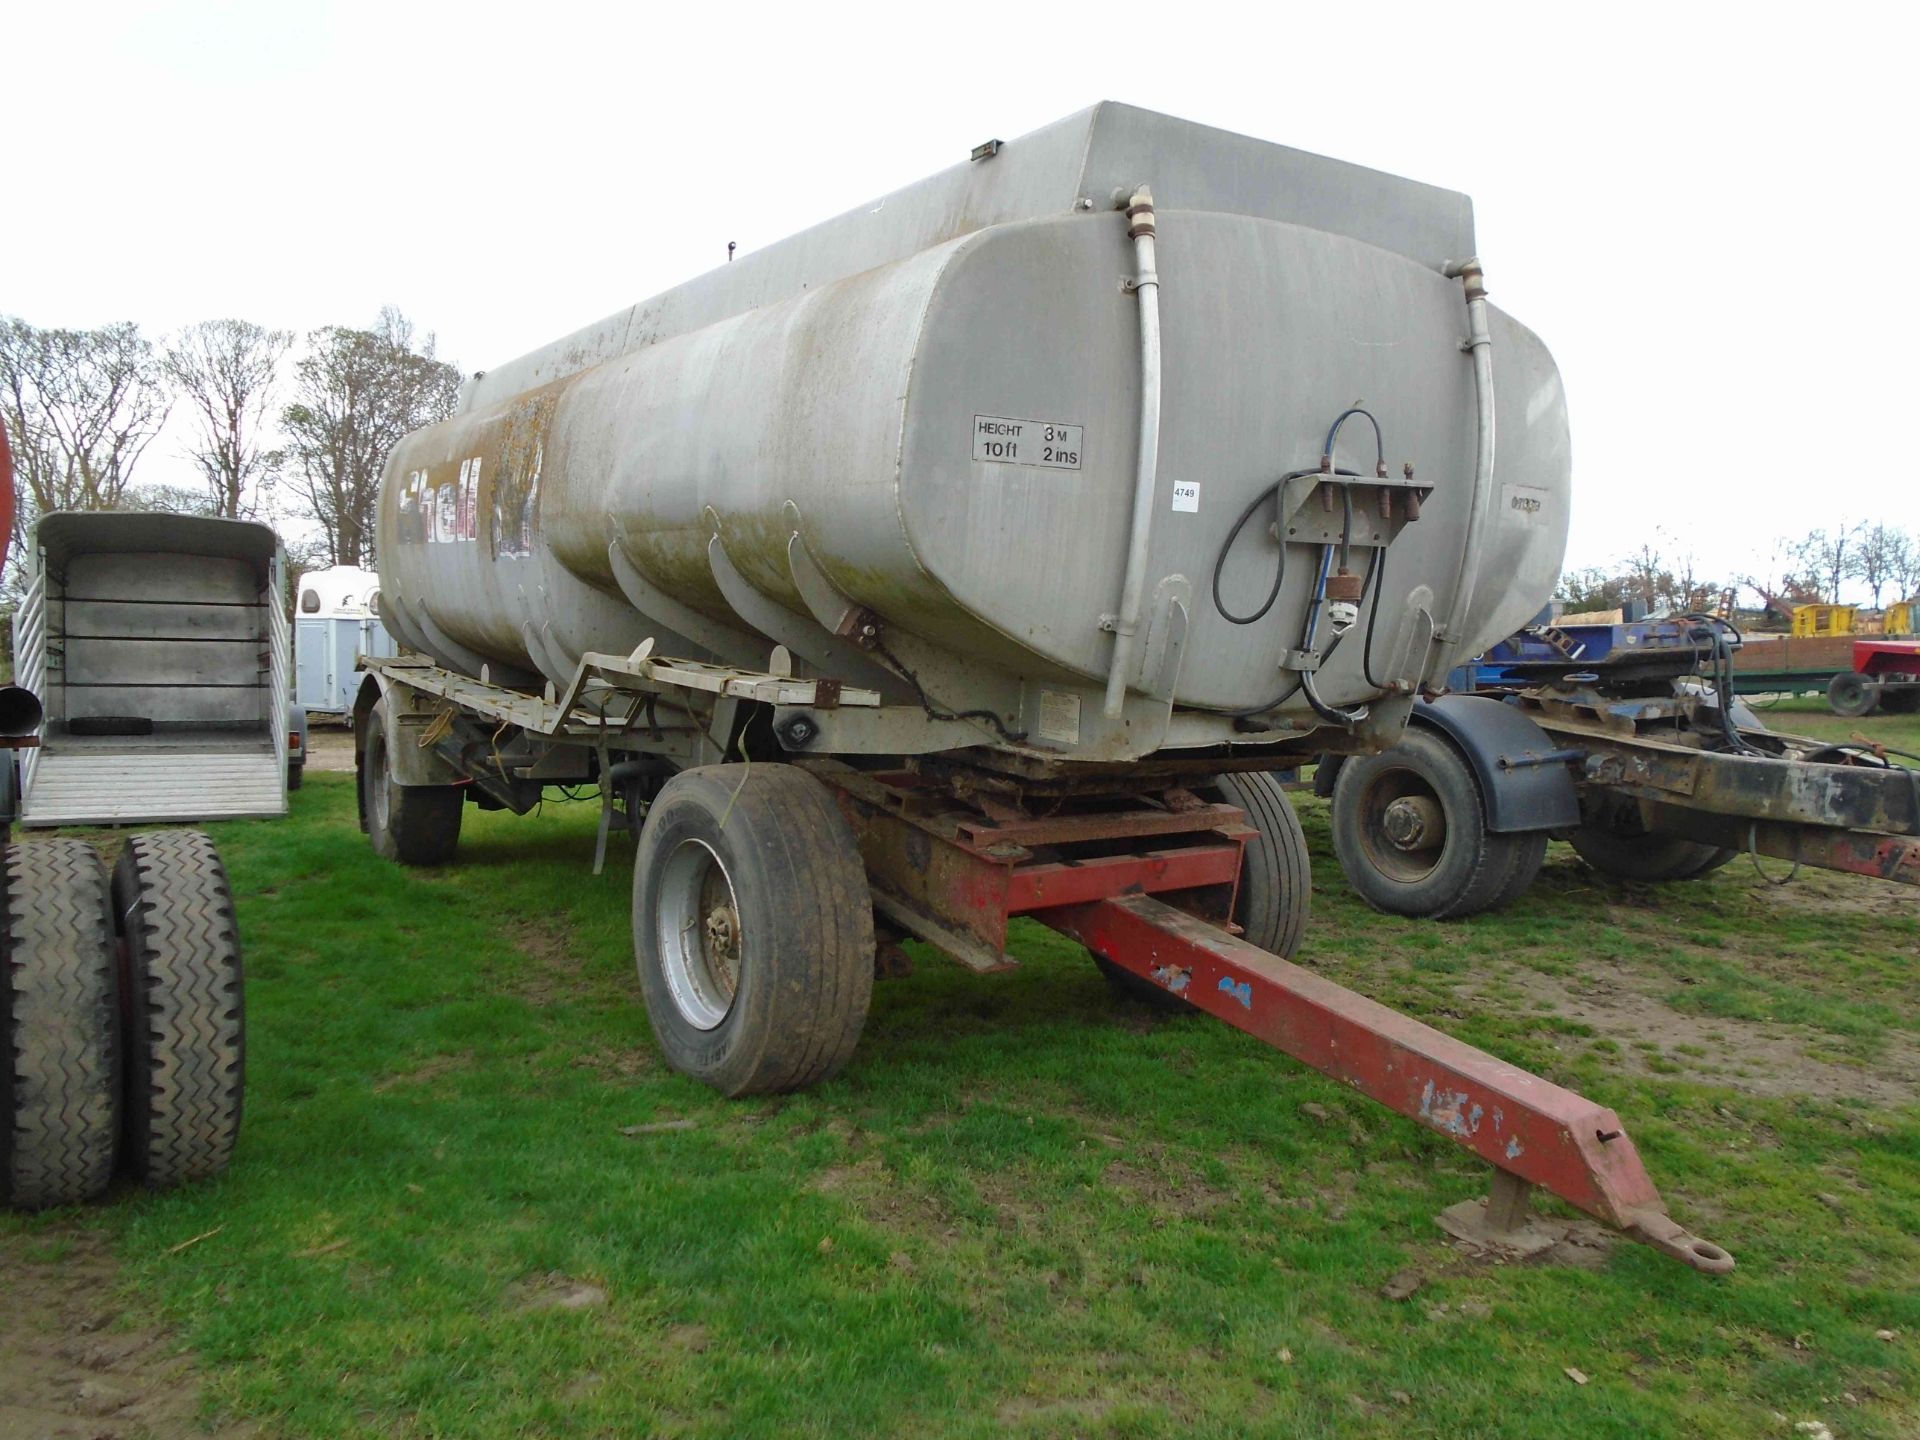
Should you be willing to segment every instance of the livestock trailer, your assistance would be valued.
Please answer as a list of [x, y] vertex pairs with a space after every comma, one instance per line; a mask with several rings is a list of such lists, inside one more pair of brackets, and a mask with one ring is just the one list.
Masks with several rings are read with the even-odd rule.
[[637, 833], [632, 912], [641, 992], [667, 1062], [728, 1094], [798, 1089], [834, 1074], [851, 1056], [869, 1007], [878, 938], [918, 937], [980, 972], [1008, 968], [1008, 917], [1026, 913], [1083, 941], [1117, 985], [1236, 1024], [1465, 1146], [1497, 1168], [1494, 1204], [1453, 1215], [1466, 1230], [1512, 1232], [1536, 1183], [1697, 1269], [1726, 1271], [1732, 1257], [1673, 1222], [1613, 1114], [1290, 964], [1310, 898], [1304, 839], [1277, 775], [1319, 752], [1368, 753], [1394, 743], [1417, 693], [1533, 616], [1552, 591], [1564, 547], [1571, 471], [1565, 402], [1554, 361], [1533, 333], [1489, 304], [1466, 196], [1124, 106], [1104, 104], [1012, 141], [474, 377], [453, 416], [400, 441], [387, 461], [377, 519], [384, 616], [411, 654], [368, 662], [354, 723], [363, 824], [378, 854], [412, 865], [451, 861], [466, 804], [529, 812], [550, 784], [599, 784], [602, 832]]
[[[60, 835], [0, 846], [0, 1100], [0, 1206], [34, 1210], [99, 1199], [119, 1175], [159, 1188], [216, 1175], [229, 1161], [240, 1121], [244, 1080], [244, 991], [240, 945], [230, 889], [218, 852], [205, 834], [171, 829], [130, 836], [110, 874], [88, 840]], [[0, 687], [0, 836], [15, 817], [14, 753], [37, 751], [44, 711], [29, 684]], [[14, 494], [9, 436], [0, 422], [0, 565], [11, 546]], [[36, 651], [29, 681], [45, 676], [44, 655]], [[38, 576], [28, 598], [45, 599]]]
[[360, 657], [383, 658], [398, 654], [398, 647], [379, 617], [379, 579], [375, 572], [354, 566], [338, 565], [300, 575], [293, 623], [295, 684], [294, 699], [310, 716], [348, 717], [359, 681], [357, 663]]
[[270, 527], [252, 522], [140, 512], [55, 513], [43, 517], [32, 535], [28, 589], [13, 621], [19, 683], [39, 694], [44, 710], [36, 745], [20, 752], [20, 820], [25, 827], [275, 816], [286, 813], [289, 742], [297, 737], [290, 710], [290, 646], [278, 542]]

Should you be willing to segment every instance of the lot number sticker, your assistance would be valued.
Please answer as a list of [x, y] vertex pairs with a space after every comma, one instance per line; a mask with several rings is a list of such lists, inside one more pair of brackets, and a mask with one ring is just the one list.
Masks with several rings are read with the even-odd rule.
[[1171, 508], [1175, 512], [1197, 513], [1199, 506], [1200, 487], [1198, 482], [1176, 482], [1173, 487]]

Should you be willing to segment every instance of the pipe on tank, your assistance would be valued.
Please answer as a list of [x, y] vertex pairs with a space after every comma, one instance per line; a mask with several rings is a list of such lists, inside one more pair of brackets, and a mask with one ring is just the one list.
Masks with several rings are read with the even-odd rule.
[[1454, 589], [1454, 598], [1443, 626], [1436, 633], [1434, 655], [1426, 679], [1433, 679], [1432, 664], [1444, 665], [1445, 645], [1458, 644], [1474, 595], [1478, 573], [1476, 561], [1480, 530], [1490, 505], [1496, 442], [1496, 422], [1491, 347], [1483, 269], [1477, 257], [1447, 264], [1442, 271], [1448, 278], [1462, 279], [1469, 321], [1469, 337], [1460, 346], [1472, 356], [1477, 402], [1477, 448], [1474, 486]]
[[1138, 272], [1131, 285], [1139, 299], [1141, 366], [1141, 402], [1137, 464], [1129, 543], [1120, 608], [1113, 624], [1115, 639], [1103, 710], [1108, 719], [1118, 719], [1123, 712], [1127, 678], [1131, 670], [1144, 592], [1156, 492], [1161, 400], [1161, 356], [1155, 221], [1151, 189], [1144, 183], [1133, 193], [1126, 212], [1130, 221], [1128, 234], [1135, 244]]

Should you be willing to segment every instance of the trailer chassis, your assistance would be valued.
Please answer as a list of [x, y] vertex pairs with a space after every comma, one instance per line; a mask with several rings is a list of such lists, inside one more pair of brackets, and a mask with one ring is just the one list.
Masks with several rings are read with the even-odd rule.
[[1564, 753], [1588, 812], [1603, 804], [1634, 805], [1649, 833], [1675, 836], [1714, 846], [1911, 885], [1920, 885], [1920, 772], [1889, 763], [1868, 744], [1848, 747], [1751, 728], [1737, 728], [1751, 754], [1704, 748], [1702, 742], [1723, 738], [1707, 719], [1705, 697], [1693, 691], [1649, 700], [1612, 700], [1598, 693], [1544, 688], [1523, 692], [1517, 704]]
[[[1389, 751], [1366, 757], [1321, 757], [1314, 788], [1331, 801], [1334, 847], [1350, 884], [1375, 908], [1412, 917], [1452, 919], [1499, 908], [1522, 895], [1539, 870], [1549, 837], [1567, 840], [1591, 867], [1617, 878], [1649, 882], [1698, 878], [1740, 856], [1857, 874], [1898, 884], [1920, 885], [1920, 770], [1904, 767], [1863, 736], [1838, 744], [1768, 731], [1737, 701], [1723, 721], [1715, 691], [1675, 667], [1672, 656], [1637, 655], [1596, 672], [1572, 673], [1465, 694], [1440, 696], [1415, 705], [1406, 737]], [[1503, 886], [1476, 885], [1474, 878], [1503, 869], [1509, 878]]]
[[[1026, 915], [1071, 937], [1163, 997], [1207, 1012], [1456, 1143], [1493, 1167], [1489, 1198], [1451, 1206], [1439, 1219], [1451, 1231], [1491, 1248], [1536, 1249], [1542, 1229], [1527, 1214], [1527, 1196], [1541, 1188], [1635, 1240], [1708, 1274], [1727, 1273], [1735, 1264], [1729, 1252], [1688, 1232], [1670, 1217], [1617, 1114], [1248, 943], [1233, 920], [1247, 846], [1256, 836], [1241, 808], [1208, 800], [1176, 774], [1026, 800], [995, 774], [967, 784], [951, 760], [865, 769], [822, 756], [777, 766], [817, 781], [847, 825], [876, 915], [888, 932], [919, 937], [979, 972], [1013, 967], [1006, 936], [1011, 919]], [[408, 658], [370, 660], [358, 711], [364, 716], [378, 700], [398, 739], [386, 752], [401, 783], [470, 786], [479, 802], [525, 809], [550, 778], [600, 779], [603, 808], [597, 869], [610, 829], [639, 829], [647, 811], [647, 792], [610, 783], [619, 770], [649, 756], [677, 765], [710, 766], [737, 752], [754, 708], [879, 704], [878, 694], [823, 681], [652, 658], [644, 646], [631, 657], [586, 655], [567, 690], [538, 699]], [[709, 912], [708, 925], [726, 933], [743, 909], [737, 901]]]

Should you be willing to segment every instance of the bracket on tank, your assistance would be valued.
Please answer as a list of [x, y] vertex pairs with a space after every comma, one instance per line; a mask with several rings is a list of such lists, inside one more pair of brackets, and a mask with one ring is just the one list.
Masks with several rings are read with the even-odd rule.
[[621, 540], [616, 539], [608, 545], [609, 564], [615, 580], [626, 600], [664, 636], [660, 637], [671, 646], [682, 640], [730, 664], [751, 665], [764, 661], [766, 647], [763, 641], [708, 617], [662, 591], [646, 578], [622, 549]]
[[1408, 524], [1418, 519], [1424, 502], [1434, 488], [1431, 482], [1414, 479], [1411, 473], [1399, 478], [1383, 476], [1355, 476], [1318, 471], [1286, 482], [1280, 506], [1287, 541], [1306, 544], [1340, 544], [1347, 524], [1342, 490], [1352, 496], [1352, 546], [1384, 547]]
[[809, 616], [803, 616], [762, 591], [741, 572], [727, 552], [717, 514], [709, 506], [707, 518], [714, 531], [708, 545], [708, 561], [715, 582], [730, 607], [755, 629], [822, 671], [858, 680], [862, 684], [878, 689], [896, 686], [895, 677], [855, 648], [838, 639]]

